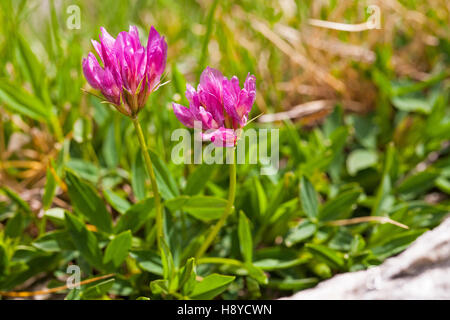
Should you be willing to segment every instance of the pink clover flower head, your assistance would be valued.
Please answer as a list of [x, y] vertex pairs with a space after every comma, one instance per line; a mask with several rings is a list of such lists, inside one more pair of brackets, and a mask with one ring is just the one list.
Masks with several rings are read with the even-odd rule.
[[256, 80], [255, 76], [248, 74], [242, 89], [240, 88], [239, 79], [234, 75], [230, 80], [223, 76], [221, 72], [208, 66], [202, 73], [200, 78], [200, 82], [196, 91], [191, 85], [187, 84], [186, 97], [189, 102], [189, 108], [173, 102], [173, 109], [175, 114], [179, 121], [189, 128], [193, 128], [196, 122], [201, 123], [203, 140], [212, 142], [219, 147], [233, 147], [237, 144], [238, 136], [237, 132], [247, 124], [249, 114], [254, 103], [256, 95]]
[[135, 117], [145, 104], [150, 93], [156, 90], [160, 84], [160, 79], [165, 69], [167, 56], [167, 44], [152, 25], [150, 30], [146, 48], [141, 44], [137, 27], [131, 25], [128, 32], [120, 32], [115, 40], [102, 26], [99, 38], [100, 42], [92, 40], [92, 43], [101, 63], [91, 51], [82, 61], [83, 73], [91, 87], [101, 92], [107, 101], [114, 105], [119, 111], [128, 116]]

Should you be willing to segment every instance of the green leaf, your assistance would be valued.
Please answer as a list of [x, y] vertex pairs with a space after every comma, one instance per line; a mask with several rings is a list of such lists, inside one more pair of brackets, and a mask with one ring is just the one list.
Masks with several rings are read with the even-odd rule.
[[370, 249], [373, 253], [378, 259], [383, 260], [406, 249], [414, 240], [426, 231], [426, 229], [421, 229], [417, 230], [411, 230], [405, 231], [388, 238], [380, 244]]
[[347, 229], [341, 228], [331, 237], [331, 238], [329, 242], [327, 243], [328, 247], [334, 250], [343, 251], [349, 251], [351, 248], [351, 243], [353, 239], [352, 235]]
[[17, 205], [17, 209], [7, 221], [4, 229], [4, 233], [6, 237], [12, 238], [16, 238], [20, 237], [27, 226], [29, 225], [30, 221], [31, 210], [27, 202], [26, 202], [15, 192], [7, 187], [0, 187], [0, 191], [1, 189], [11, 201]]
[[308, 269], [316, 275], [323, 279], [326, 279], [331, 277], [332, 275], [332, 271], [329, 265], [317, 259], [312, 259], [308, 264]]
[[306, 176], [302, 176], [300, 183], [300, 195], [301, 203], [303, 210], [310, 219], [314, 221], [317, 220], [318, 210], [318, 199], [317, 194], [313, 186]]
[[90, 182], [95, 185], [99, 182], [100, 172], [97, 166], [90, 162], [82, 159], [73, 158], [65, 163], [66, 168], [68, 168], [81, 178]]
[[124, 215], [120, 216], [114, 229], [115, 234], [128, 230], [131, 230], [133, 234], [140, 229], [144, 223], [154, 215], [153, 208], [154, 210], [154, 198], [148, 198], [144, 200], [137, 203], [132, 206], [126, 211]]
[[449, 195], [450, 195], [450, 180], [443, 177], [439, 177], [435, 182], [436, 187], [440, 189], [443, 192]]
[[253, 264], [254, 266], [259, 268], [265, 271], [270, 271], [291, 268], [298, 265], [303, 264], [309, 261], [310, 257], [300, 257], [290, 260], [284, 260], [271, 258], [267, 258], [256, 261]]
[[253, 189], [254, 198], [256, 203], [255, 206], [259, 217], [264, 217], [267, 209], [267, 198], [266, 193], [260, 181], [256, 176], [254, 179]]
[[102, 151], [103, 156], [108, 167], [112, 168], [117, 167], [117, 166], [119, 162], [119, 152], [116, 140], [118, 134], [120, 138], [120, 133], [116, 133], [115, 130], [116, 130], [116, 126], [112, 123], [108, 128], [104, 140]]
[[182, 195], [175, 198], [168, 200], [165, 201], [164, 204], [166, 208], [173, 212], [180, 210], [182, 210], [184, 205], [192, 198], [190, 196]]
[[229, 284], [234, 281], [235, 277], [233, 276], [220, 275], [215, 273], [205, 277], [201, 282], [197, 283], [193, 291], [190, 296], [190, 298], [198, 300], [208, 300], [212, 299], [226, 290]]
[[64, 250], [75, 250], [70, 234], [66, 230], [60, 231], [58, 230], [56, 231], [49, 232], [35, 240], [32, 244], [35, 247], [43, 251], [48, 252], [60, 252]]
[[173, 198], [165, 202], [165, 205], [172, 211], [183, 210], [195, 218], [196, 218], [205, 222], [208, 222], [212, 220], [219, 219], [222, 215], [225, 208], [227, 204], [227, 200], [215, 197], [207, 196], [195, 196], [193, 197], [182, 196]]
[[350, 253], [353, 255], [355, 255], [359, 253], [365, 248], [366, 244], [364, 238], [360, 235], [358, 234], [353, 237], [350, 248]]
[[392, 195], [390, 194], [391, 190], [391, 184], [389, 175], [385, 175], [382, 179], [372, 206], [372, 211], [371, 215], [380, 216], [385, 212], [389, 210], [392, 204]]
[[346, 143], [349, 132], [348, 127], [342, 126], [332, 132], [330, 136], [331, 146], [328, 147], [332, 154], [332, 159], [328, 167], [328, 171], [333, 182], [337, 182], [341, 180], [341, 175], [343, 167], [343, 163], [345, 162], [344, 148]]
[[9, 108], [12, 112], [21, 114], [32, 119], [39, 121], [46, 121], [50, 122], [51, 115], [50, 108], [42, 103], [40, 99], [24, 90], [18, 85], [14, 85], [10, 83], [4, 79], [0, 79], [0, 102], [3, 102], [6, 108]]
[[[249, 298], [252, 299], [256, 299], [261, 298], [261, 290], [260, 285], [261, 283], [253, 278], [254, 277], [248, 277], [246, 280], [246, 286], [248, 293]], [[269, 283], [268, 282], [268, 279], [267, 281], [265, 284]]]
[[165, 163], [157, 156], [157, 154], [150, 150], [149, 151], [150, 157], [153, 165], [158, 186], [159, 190], [161, 194], [164, 199], [171, 199], [179, 195], [179, 191], [176, 182]]
[[344, 259], [339, 252], [325, 246], [316, 244], [308, 243], [305, 247], [312, 253], [319, 258], [334, 268], [343, 270], [345, 266], [345, 261]]
[[150, 288], [153, 294], [158, 295], [162, 293], [166, 293], [167, 294], [169, 290], [169, 281], [167, 280], [161, 279], [157, 279], [159, 280], [155, 280], [150, 283]]
[[305, 159], [305, 155], [301, 147], [301, 141], [300, 136], [297, 129], [291, 120], [285, 120], [284, 123], [286, 130], [287, 139], [287, 143], [289, 143], [292, 154], [292, 155], [297, 163], [303, 162], [307, 159]]
[[169, 281], [169, 285], [170, 283], [174, 277], [175, 273], [175, 268], [172, 254], [169, 247], [168, 246], [164, 239], [160, 238], [161, 246], [161, 258], [163, 270], [163, 275], [164, 279]]
[[404, 111], [414, 112], [418, 112], [427, 114], [431, 112], [432, 106], [432, 101], [431, 101], [425, 97], [421, 96], [407, 95], [402, 96], [392, 97], [392, 104], [398, 109]]
[[106, 294], [112, 287], [115, 281], [115, 279], [109, 279], [89, 287], [81, 292], [81, 299], [86, 300], [91, 300], [97, 298], [99, 298]]
[[0, 191], [1, 189], [12, 201], [18, 205], [20, 209], [22, 209], [25, 213], [30, 214], [32, 213], [31, 209], [27, 202], [26, 202], [15, 192], [9, 188], [5, 186], [6, 187], [0, 187]]
[[330, 138], [331, 134], [337, 130], [337, 129], [342, 127], [342, 123], [343, 113], [342, 109], [338, 104], [328, 116], [327, 116], [323, 125], [323, 130], [325, 135], [329, 138]]
[[184, 295], [189, 295], [195, 287], [196, 281], [195, 263], [195, 259], [193, 258], [189, 258], [186, 263], [185, 265], [180, 272], [179, 287]]
[[126, 258], [131, 247], [132, 243], [132, 235], [130, 230], [121, 233], [114, 237], [114, 239], [110, 242], [106, 248], [105, 254], [102, 262], [106, 265], [111, 264], [113, 269], [117, 269], [123, 262]]
[[347, 162], [347, 170], [350, 175], [354, 175], [359, 171], [374, 166], [377, 162], [377, 155], [375, 151], [369, 150], [358, 149], [353, 151], [348, 155]]
[[3, 245], [0, 242], [0, 280], [4, 274], [5, 274], [9, 263], [9, 259], [7, 253], [7, 252]]
[[314, 235], [317, 229], [317, 225], [307, 220], [303, 220], [296, 228], [290, 230], [285, 240], [286, 246], [290, 247], [291, 246], [298, 243], [303, 241]]
[[353, 124], [355, 132], [355, 136], [359, 143], [364, 147], [368, 149], [376, 149], [376, 134], [378, 133], [378, 129], [373, 120], [373, 118], [371, 115], [359, 116], [361, 115], [356, 115], [352, 117], [353, 121]]
[[69, 196], [76, 212], [78, 212], [87, 218], [89, 222], [96, 226], [100, 230], [108, 233], [112, 233], [112, 218], [107, 209], [102, 199], [98, 195], [94, 188], [89, 184], [81, 180], [74, 174], [69, 171], [66, 171], [66, 179]]
[[64, 214], [65, 210], [61, 208], [55, 207], [56, 208], [52, 208], [45, 211], [44, 216], [48, 217], [51, 221], [57, 224], [63, 224], [64, 222]]
[[45, 82], [45, 72], [43, 67], [31, 49], [29, 45], [29, 41], [22, 36], [18, 34], [17, 41], [17, 50], [17, 55], [18, 65], [21, 67], [21, 71], [25, 74], [25, 76], [30, 82], [32, 84], [33, 90], [36, 96], [41, 96], [41, 87]]
[[377, 190], [374, 202], [372, 206], [371, 216], [372, 215], [378, 216], [383, 214], [389, 204], [389, 200], [391, 196], [392, 182], [394, 177], [393, 176], [396, 170], [396, 156], [395, 150], [393, 144], [389, 144], [385, 159], [384, 161], [382, 178]]
[[412, 93], [421, 91], [428, 87], [438, 83], [449, 76], [448, 72], [442, 70], [442, 72], [431, 75], [429, 78], [422, 81], [401, 83], [392, 82], [392, 96], [404, 95]]
[[286, 173], [282, 179], [275, 185], [272, 193], [270, 197], [266, 211], [265, 217], [263, 217], [263, 223], [267, 222], [268, 219], [271, 219], [271, 217], [277, 210], [280, 206], [283, 201], [286, 197], [287, 190], [291, 187], [293, 176], [291, 173]]
[[412, 196], [417, 195], [433, 187], [434, 187], [435, 180], [440, 176], [440, 172], [431, 168], [430, 169], [420, 172], [408, 177], [399, 185], [396, 187], [395, 191], [400, 194], [411, 197]]
[[148, 176], [146, 170], [144, 166], [144, 161], [142, 155], [139, 150], [136, 154], [131, 170], [131, 183], [134, 194], [138, 200], [143, 200], [146, 196], [146, 192], [145, 181]]
[[147, 250], [135, 250], [130, 253], [132, 258], [136, 259], [138, 266], [144, 270], [157, 275], [161, 276], [163, 275], [163, 271], [161, 259], [157, 253], [153, 251]]
[[309, 278], [295, 279], [285, 278], [287, 279], [279, 280], [273, 280], [269, 281], [268, 286], [270, 288], [275, 288], [279, 290], [287, 290], [291, 291], [292, 290], [297, 291], [305, 289], [312, 287], [318, 283], [320, 279], [316, 278]]
[[19, 211], [17, 211], [12, 218], [9, 219], [6, 224], [4, 231], [5, 236], [9, 237], [10, 238], [16, 238], [20, 237], [23, 233], [27, 225], [27, 222], [23, 212]]
[[262, 268], [255, 266], [252, 264], [248, 264], [248, 263], [243, 266], [248, 272], [249, 277], [253, 278], [254, 279], [259, 283], [264, 285], [268, 283], [268, 277], [265, 273]]
[[54, 177], [49, 168], [47, 168], [46, 177], [46, 182], [45, 186], [44, 193], [42, 200], [43, 209], [45, 210], [49, 209], [52, 203], [54, 195], [56, 188], [56, 182]]
[[362, 192], [363, 191], [359, 189], [346, 191], [340, 194], [334, 198], [326, 202], [319, 212], [319, 221], [327, 221], [345, 218], [346, 215], [350, 212], [357, 201]]
[[253, 244], [249, 221], [245, 214], [241, 211], [239, 215], [238, 232], [240, 248], [241, 253], [246, 263], [252, 263]]
[[49, 31], [49, 35], [50, 41], [48, 41], [49, 48], [47, 49], [50, 55], [55, 59], [61, 57], [62, 59], [63, 51], [61, 40], [61, 35], [62, 27], [59, 23], [58, 18], [58, 11], [56, 10], [55, 1], [50, 1], [50, 16]]
[[89, 231], [85, 226], [83, 222], [71, 214], [66, 212], [65, 215], [66, 226], [69, 233], [75, 246], [80, 253], [83, 257], [89, 263], [94, 267], [100, 270], [103, 268], [102, 261], [102, 255], [98, 244], [97, 239], [93, 232]]
[[294, 198], [292, 199], [287, 201], [278, 206], [277, 210], [270, 216], [269, 224], [274, 224], [279, 223], [280, 219], [282, 219], [289, 215], [292, 212], [298, 208], [298, 198]]
[[128, 210], [130, 209], [131, 205], [126, 199], [124, 199], [117, 194], [111, 190], [104, 190], [103, 193], [105, 197], [105, 198], [112, 207], [120, 213], [123, 214]]
[[[17, 262], [10, 261], [9, 270], [13, 270], [16, 272], [10, 272], [6, 278], [1, 281], [0, 285], [3, 290], [12, 290], [13, 288], [38, 274], [51, 272], [59, 267], [61, 263], [61, 256], [57, 254], [36, 254], [36, 250], [31, 252], [31, 256], [27, 257], [24, 261], [15, 261]], [[16, 250], [15, 256], [17, 257], [18, 253]]]
[[204, 163], [198, 167], [189, 177], [186, 183], [186, 186], [184, 190], [184, 194], [192, 196], [197, 194], [201, 192], [204, 188], [207, 183], [217, 167], [217, 165]]

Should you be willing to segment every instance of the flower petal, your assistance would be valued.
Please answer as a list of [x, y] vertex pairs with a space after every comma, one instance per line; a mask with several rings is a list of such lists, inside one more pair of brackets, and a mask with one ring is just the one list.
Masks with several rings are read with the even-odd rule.
[[211, 113], [216, 122], [220, 125], [222, 125], [224, 120], [224, 117], [222, 104], [218, 97], [209, 92], [205, 91], [201, 89], [198, 93], [199, 95], [201, 105], [205, 106], [207, 111]]
[[100, 42], [104, 44], [107, 49], [111, 52], [113, 50], [114, 46], [116, 40], [107, 32], [105, 28], [101, 27], [100, 29], [101, 31], [100, 38]]
[[167, 54], [167, 44], [163, 36], [162, 38], [153, 26], [152, 26], [150, 30], [148, 39], [147, 48], [147, 70], [149, 79], [152, 79], [154, 83], [159, 82], [160, 77], [164, 71], [166, 66]]
[[223, 105], [226, 112], [232, 119], [238, 123], [240, 123], [241, 117], [238, 113], [236, 109], [239, 102], [239, 96], [240, 90], [239, 85], [239, 81], [235, 75], [232, 79], [223, 81]]
[[255, 76], [248, 74], [242, 90], [239, 89], [239, 84], [238, 80], [235, 76], [230, 80], [225, 80], [223, 83], [223, 100], [224, 108], [229, 116], [233, 119], [234, 122], [238, 123], [241, 128], [246, 124], [248, 119], [248, 115], [254, 103], [256, 95], [256, 91]]
[[249, 92], [255, 92], [256, 94], [256, 78], [255, 76], [248, 73], [246, 80], [244, 84], [244, 89], [245, 89]]
[[195, 120], [198, 120], [202, 122], [203, 129], [206, 130], [211, 129], [215, 129], [219, 127], [218, 123], [217, 122], [213, 117], [212, 114], [203, 107], [199, 107], [199, 112], [196, 118], [198, 118]]
[[129, 39], [135, 50], [137, 50], [140, 48], [142, 48], [142, 46], [140, 42], [138, 28], [135, 26], [131, 26], [129, 27], [129, 31], [128, 33]]
[[93, 45], [95, 50], [102, 61], [104, 63], [102, 55], [102, 50], [101, 45], [98, 41], [94, 40], [91, 40], [92, 45]]
[[222, 127], [218, 129], [213, 131], [209, 130], [206, 132], [202, 134], [202, 139], [205, 141], [209, 141], [213, 142], [215, 146], [220, 147], [233, 147], [236, 145], [237, 137], [233, 129], [226, 128]]
[[86, 79], [93, 89], [100, 89], [101, 85], [101, 79], [103, 75], [103, 70], [100, 66], [95, 56], [90, 51], [87, 58], [83, 59], [82, 63], [83, 71], [84, 74]]
[[115, 79], [110, 69], [106, 68], [104, 71], [103, 76], [101, 80], [101, 91], [107, 100], [114, 104], [119, 105], [121, 101], [122, 87], [119, 87], [116, 83]]
[[181, 123], [183, 123], [186, 127], [193, 128], [195, 119], [190, 109], [176, 103], [172, 104], [175, 115]]
[[201, 106], [199, 94], [196, 91], [190, 84], [186, 84], [186, 90], [185, 95], [189, 102], [189, 106], [194, 115], [198, 115], [199, 111], [199, 107]]
[[224, 77], [221, 72], [208, 66], [202, 73], [200, 77], [200, 82], [199, 86], [203, 90], [215, 96], [220, 102], [222, 99], [222, 84]]
[[222, 126], [224, 118], [222, 103], [222, 82], [226, 79], [221, 72], [213, 68], [207, 67], [202, 73], [200, 79], [200, 83], [197, 91], [199, 95], [201, 104], [211, 113], [218, 124]]
[[123, 80], [121, 75], [120, 72], [121, 69], [117, 59], [116, 58], [113, 53], [113, 51], [110, 51], [107, 47], [102, 41], [100, 44], [101, 48], [102, 58], [104, 66], [105, 69], [109, 69], [114, 79], [117, 86], [122, 87], [123, 85]]
[[240, 91], [239, 98], [239, 103], [236, 110], [239, 115], [241, 115], [241, 121], [240, 126], [244, 126], [247, 121], [248, 115], [250, 112], [255, 101], [256, 95], [256, 80], [255, 76], [248, 74], [248, 75], [244, 84], [244, 89]]

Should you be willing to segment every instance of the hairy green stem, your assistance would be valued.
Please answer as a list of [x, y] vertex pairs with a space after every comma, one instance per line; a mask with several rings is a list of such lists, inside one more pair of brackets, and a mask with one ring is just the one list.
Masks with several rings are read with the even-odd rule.
[[226, 150], [230, 150], [232, 157], [233, 161], [230, 165], [230, 175], [228, 201], [223, 214], [217, 223], [216, 223], [198, 251], [196, 255], [196, 259], [200, 259], [212, 243], [223, 226], [225, 224], [226, 220], [232, 211], [235, 198], [236, 186], [236, 163], [234, 147]]
[[161, 249], [160, 241], [163, 236], [163, 220], [162, 211], [161, 200], [152, 163], [144, 137], [142, 129], [137, 117], [131, 119], [135, 127], [139, 142], [143, 153], [147, 171], [150, 177], [153, 192], [154, 196], [154, 200], [156, 215], [156, 236], [158, 245], [158, 249]]

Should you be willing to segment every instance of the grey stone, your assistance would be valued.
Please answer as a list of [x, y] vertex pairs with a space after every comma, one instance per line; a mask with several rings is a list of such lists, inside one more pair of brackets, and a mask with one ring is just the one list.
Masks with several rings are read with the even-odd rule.
[[284, 299], [308, 300], [313, 299], [362, 299], [405, 299], [450, 299], [450, 218], [447, 218], [437, 227], [419, 237], [409, 248], [399, 255], [388, 259], [380, 265], [366, 270], [341, 274], [321, 283], [314, 288], [302, 291]]

